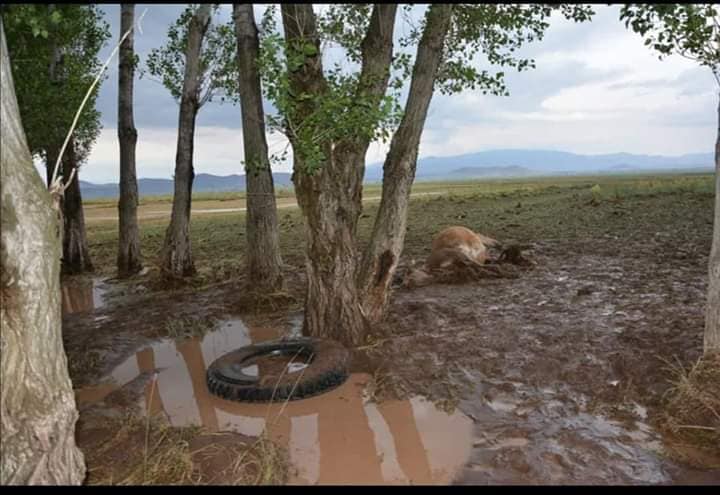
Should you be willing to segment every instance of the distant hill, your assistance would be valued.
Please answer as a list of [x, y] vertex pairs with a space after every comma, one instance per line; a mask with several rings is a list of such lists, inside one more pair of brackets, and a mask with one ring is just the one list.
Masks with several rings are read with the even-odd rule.
[[[517, 150], [493, 150], [447, 157], [429, 157], [418, 160], [417, 179], [449, 179], [461, 176], [474, 177], [502, 176], [506, 177], [532, 175], [553, 175], [642, 172], [677, 169], [713, 169], [715, 160], [711, 153], [689, 154], [678, 156], [638, 155], [626, 153], [595, 155], [584, 155], [560, 151], [516, 149]], [[382, 163], [368, 165], [365, 178], [369, 182], [381, 181], [382, 175]]]
[[[246, 175], [238, 175], [220, 176], [208, 174], [197, 174], [193, 182], [193, 192], [225, 192], [244, 191], [246, 187]], [[139, 196], [172, 195], [174, 186], [172, 179], [164, 179], [144, 178], [138, 180]], [[105, 197], [111, 198], [119, 196], [119, 184], [96, 184], [84, 181], [80, 181], [82, 196], [87, 199]], [[279, 187], [291, 185], [291, 174], [285, 173], [273, 173], [275, 185]]]
[[[685, 171], [691, 172], [712, 171], [714, 167], [714, 157], [712, 153], [689, 154], [678, 156], [640, 155], [625, 153], [594, 155], [583, 155], [560, 151], [519, 149], [515, 150], [496, 150], [446, 157], [427, 157], [419, 160], [416, 176], [418, 180], [439, 180], [539, 176], [561, 176], [581, 174], [598, 174]], [[228, 192], [245, 190], [245, 175], [218, 176], [209, 174], [197, 174], [193, 186], [193, 192]], [[173, 191], [173, 181], [169, 179], [138, 179], [140, 196], [155, 195], [171, 195]], [[96, 184], [80, 181], [82, 192], [84, 198], [118, 197], [118, 184]], [[380, 182], [382, 178], [382, 163], [367, 165], [365, 177], [365, 182]], [[290, 173], [274, 173], [275, 186], [292, 186]]]
[[453, 170], [448, 174], [452, 177], [459, 178], [501, 177], [520, 177], [529, 175], [533, 175], [533, 171], [527, 168], [518, 166], [490, 166], [488, 167], [466, 167]]

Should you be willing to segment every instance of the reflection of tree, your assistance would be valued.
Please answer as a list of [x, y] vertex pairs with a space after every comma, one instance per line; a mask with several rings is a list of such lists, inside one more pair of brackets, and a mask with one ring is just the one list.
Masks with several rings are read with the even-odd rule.
[[[316, 448], [319, 452], [319, 477], [316, 481], [322, 484], [340, 484], [345, 483], [380, 484], [385, 483], [382, 472], [382, 460], [375, 442], [375, 436], [366, 413], [361, 394], [363, 381], [355, 374], [342, 386], [318, 397], [304, 400], [272, 404], [252, 404], [227, 401], [214, 396], [208, 391], [205, 379], [206, 369], [199, 340], [192, 339], [176, 344], [177, 351], [181, 354], [191, 378], [193, 392], [203, 426], [213, 431], [219, 431], [218, 410], [233, 416], [235, 426], [239, 431], [243, 431], [242, 423], [253, 417], [265, 419], [266, 430], [270, 439], [285, 448], [289, 448], [292, 431], [292, 418], [307, 416], [316, 416], [318, 436]], [[378, 409], [388, 426], [396, 451], [398, 463], [407, 478], [414, 484], [430, 484], [433, 480], [427, 454], [418, 430], [411, 401], [378, 403]], [[224, 429], [233, 425], [222, 425]]]
[[205, 375], [206, 369], [199, 339], [189, 339], [176, 344], [177, 351], [182, 355], [188, 370], [191, 379], [194, 396], [196, 400], [202, 423], [204, 426], [212, 431], [216, 431], [219, 429], [217, 416], [214, 408], [209, 400], [210, 393], [207, 387]]
[[[267, 418], [267, 428], [270, 439], [288, 448], [291, 434], [291, 418], [316, 415], [318, 423], [318, 447], [320, 458], [320, 470], [318, 483], [325, 484], [357, 483], [380, 484], [385, 482], [382, 473], [382, 460], [379, 456], [374, 434], [370, 426], [359, 390], [362, 383], [354, 375], [344, 385], [317, 398], [290, 402], [285, 405], [283, 414], [277, 416], [284, 404], [273, 405], [236, 403], [220, 399], [211, 395], [206, 395], [215, 407], [236, 417], [238, 422], [249, 417]], [[379, 403], [378, 409], [388, 426], [398, 458], [398, 463], [408, 479], [414, 484], [430, 484], [433, 480], [426, 451], [419, 433], [410, 401]]]
[[393, 401], [378, 404], [378, 410], [385, 420], [394, 440], [396, 453], [399, 465], [412, 484], [431, 484], [433, 479], [426, 451], [417, 427], [411, 402], [408, 400], [403, 401]]
[[[150, 380], [145, 387], [145, 402], [147, 414], [151, 417], [162, 412], [167, 416], [161, 399], [159, 387], [156, 382], [153, 389], [153, 382], [156, 380]], [[156, 369], [154, 357], [154, 353], [153, 348], [149, 347], [139, 351], [136, 355], [137, 362], [140, 372], [154, 373]]]
[[93, 289], [93, 284], [92, 280], [78, 280], [66, 284], [62, 284], [62, 308], [64, 314], [70, 314], [82, 312], [91, 312], [94, 310]]
[[381, 469], [381, 460], [378, 455], [374, 439], [359, 391], [348, 389], [342, 394], [332, 394], [338, 396], [331, 400], [328, 396], [327, 407], [319, 408], [318, 421], [318, 431], [320, 451], [320, 472], [319, 483], [328, 484], [348, 483], [348, 474], [352, 473], [353, 483], [372, 484], [380, 484], [384, 482]]

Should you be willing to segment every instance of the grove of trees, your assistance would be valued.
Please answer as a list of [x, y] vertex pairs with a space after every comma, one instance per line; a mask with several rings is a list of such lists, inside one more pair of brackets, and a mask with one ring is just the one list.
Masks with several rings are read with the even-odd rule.
[[[402, 36], [397, 28], [399, 17], [412, 18], [417, 7], [394, 4], [332, 4], [318, 14], [311, 4], [284, 4], [267, 8], [259, 28], [256, 24], [253, 4], [234, 4], [231, 23], [216, 23], [219, 5], [190, 5], [169, 29], [166, 44], [150, 53], [145, 71], [160, 80], [179, 104], [172, 213], [161, 252], [161, 275], [178, 280], [195, 274], [190, 235], [196, 117], [201, 108], [215, 97], [240, 103], [244, 148], [243, 166], [247, 177], [247, 270], [250, 288], [273, 292], [283, 286], [277, 214], [267, 131], [285, 133], [293, 150], [293, 184], [304, 222], [306, 286], [303, 334], [335, 339], [353, 347], [362, 344], [387, 311], [393, 277], [403, 251], [409, 202], [424, 125], [434, 93], [452, 94], [469, 89], [506, 96], [505, 71], [534, 68], [533, 60], [517, 54], [524, 45], [542, 39], [554, 12], [575, 23], [589, 21], [594, 13], [590, 6], [565, 4], [430, 4]], [[67, 186], [57, 209], [33, 166], [33, 156], [45, 161], [49, 186], [73, 117], [101, 66], [98, 55], [110, 32], [97, 6], [69, 4], [16, 4], [0, 7], [0, 47], [2, 151], [0, 165], [2, 224], [0, 334], [2, 341], [1, 413], [3, 450], [0, 472], [1, 484], [82, 483], [85, 463], [73, 440], [77, 415], [61, 337], [60, 272], [78, 273], [94, 269], [88, 252], [78, 174], [101, 130], [95, 88], [62, 156], [59, 172]], [[677, 53], [711, 69], [720, 84], [720, 20], [714, 4], [628, 4], [621, 9], [621, 18], [663, 56]], [[137, 63], [133, 40], [134, 4], [120, 6], [121, 34], [131, 33], [120, 46], [118, 112], [120, 190], [117, 271], [122, 278], [138, 273], [143, 266], [137, 217], [138, 196], [135, 151], [138, 137], [133, 114], [133, 85]], [[390, 141], [383, 168], [382, 197], [369, 242], [363, 250], [356, 236], [362, 201], [366, 153], [372, 141]], [[720, 100], [716, 149], [716, 204], [704, 343], [706, 354], [720, 349]], [[341, 49], [342, 62], [325, 57], [327, 45]], [[263, 97], [275, 107], [277, 114], [265, 115]]]

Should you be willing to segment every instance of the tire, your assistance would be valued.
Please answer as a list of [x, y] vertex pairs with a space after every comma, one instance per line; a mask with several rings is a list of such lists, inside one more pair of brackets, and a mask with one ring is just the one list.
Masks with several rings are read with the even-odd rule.
[[[243, 347], [222, 356], [214, 361], [208, 368], [206, 374], [207, 385], [210, 392], [224, 399], [242, 402], [261, 402], [297, 400], [319, 395], [335, 388], [345, 382], [349, 375], [349, 351], [340, 344], [331, 340], [302, 337], [289, 340], [276, 340]], [[249, 360], [262, 356], [278, 354], [290, 356], [298, 355], [310, 360], [307, 367], [301, 372], [283, 374], [279, 377], [270, 375], [264, 378], [245, 374], [241, 371]]]

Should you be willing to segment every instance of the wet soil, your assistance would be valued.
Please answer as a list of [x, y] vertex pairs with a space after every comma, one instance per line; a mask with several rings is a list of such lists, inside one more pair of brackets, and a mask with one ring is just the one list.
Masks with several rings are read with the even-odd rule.
[[[672, 376], [668, 364], [674, 360], [687, 367], [701, 356], [711, 219], [706, 209], [712, 200], [685, 195], [668, 199], [645, 198], [632, 204], [600, 206], [578, 202], [584, 221], [576, 224], [548, 213], [539, 223], [507, 224], [508, 213], [501, 211], [488, 223], [500, 222], [507, 227], [483, 232], [501, 240], [509, 239], [533, 246], [526, 254], [536, 265], [516, 278], [497, 278], [396, 289], [386, 322], [355, 361], [356, 375], [344, 386], [320, 397], [287, 404], [288, 415], [273, 439], [289, 447], [294, 483], [408, 482], [486, 484], [720, 484], [720, 453], [699, 453], [689, 465], [673, 459], [657, 426]], [[267, 408], [233, 404], [210, 396], [199, 377], [212, 354], [201, 337], [177, 343], [165, 340], [167, 322], [178, 317], [228, 319], [240, 314], [232, 339], [214, 346], [221, 354], [253, 340], [253, 329], [265, 329], [266, 336], [297, 333], [301, 315], [282, 310], [257, 314], [243, 297], [241, 280], [196, 291], [144, 292], [137, 281], [124, 286], [94, 313], [67, 314], [64, 323], [65, 343], [79, 404], [134, 404], [141, 408], [164, 410], [172, 425], [201, 424], [213, 431], [227, 429], [254, 437], [268, 426]], [[408, 236], [407, 250], [415, 255], [429, 249], [429, 240], [418, 234]], [[302, 298], [303, 277], [288, 269], [289, 293]], [[148, 387], [157, 372], [162, 408], [147, 400]], [[359, 479], [334, 463], [358, 467]], [[384, 408], [404, 410], [389, 420]], [[449, 468], [437, 459], [453, 458]]]

